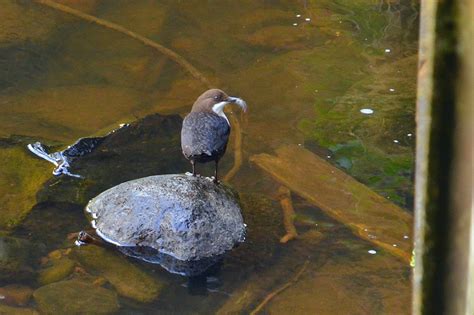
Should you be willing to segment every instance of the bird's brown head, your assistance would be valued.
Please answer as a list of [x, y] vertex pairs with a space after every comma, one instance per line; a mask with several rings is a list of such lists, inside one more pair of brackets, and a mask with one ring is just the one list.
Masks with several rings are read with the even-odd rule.
[[245, 112], [247, 108], [246, 102], [239, 98], [235, 97], [229, 96], [223, 91], [219, 89], [209, 89], [199, 96], [193, 105], [192, 112], [213, 112], [219, 115], [223, 116], [223, 110], [226, 104], [233, 103], [239, 105]]

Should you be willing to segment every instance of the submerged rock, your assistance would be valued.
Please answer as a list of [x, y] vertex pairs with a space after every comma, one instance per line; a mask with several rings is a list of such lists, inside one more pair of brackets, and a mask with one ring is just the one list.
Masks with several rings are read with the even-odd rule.
[[66, 257], [60, 257], [62, 258], [52, 260], [51, 264], [52, 265], [40, 271], [39, 276], [38, 282], [43, 285], [49, 284], [55, 282], [62, 280], [68, 276], [72, 273], [75, 266], [75, 262]]
[[[124, 253], [148, 261], [160, 264], [170, 271], [187, 275], [200, 273], [216, 262], [214, 258], [218, 257], [244, 240], [245, 226], [237, 199], [233, 191], [223, 184], [216, 185], [208, 178], [174, 174], [153, 176], [138, 179], [123, 183], [104, 192], [89, 202], [87, 209], [93, 219], [92, 224], [103, 239], [120, 247]], [[194, 269], [195, 264], [199, 264], [205, 262], [200, 268]], [[182, 266], [189, 262], [188, 268]]]
[[38, 249], [33, 246], [33, 244], [23, 239], [11, 237], [0, 237], [0, 282], [3, 281], [15, 280], [15, 282], [24, 280], [24, 279], [29, 277], [33, 273], [32, 264], [32, 260], [38, 255]]
[[189, 167], [189, 163], [184, 158], [181, 152], [179, 138], [182, 120], [178, 115], [163, 115], [156, 114], [147, 116], [121, 128], [101, 138], [97, 137], [84, 138], [68, 149], [49, 154], [56, 157], [61, 155], [66, 158], [70, 167], [68, 171], [73, 174], [81, 175], [82, 179], [66, 176], [57, 177], [49, 181], [37, 195], [40, 202], [63, 202], [79, 204], [83, 204], [101, 192], [114, 186], [129, 180], [159, 173], [177, 172]]
[[50, 284], [42, 287], [34, 292], [34, 297], [39, 309], [42, 314], [110, 314], [116, 312], [119, 308], [119, 306], [116, 293], [112, 291], [83, 281], [78, 279], [63, 281]]
[[[30, 299], [32, 295], [33, 290], [29, 287], [23, 285], [13, 284], [12, 285], [8, 285], [0, 288], [0, 299], [2, 303], [12, 306], [22, 306], [27, 304]], [[2, 312], [0, 308], [0, 315]]]
[[119, 295], [127, 297], [140, 302], [150, 302], [156, 299], [163, 287], [163, 284], [149, 274], [143, 271], [133, 264], [129, 262], [123, 257], [117, 255], [106, 249], [95, 246], [85, 246], [74, 250], [71, 255], [78, 260], [87, 270], [98, 273], [103, 277], [109, 281], [116, 290]]
[[0, 314], [17, 315], [38, 315], [39, 313], [35, 310], [30, 308], [26, 308], [14, 307], [3, 305], [0, 304]]

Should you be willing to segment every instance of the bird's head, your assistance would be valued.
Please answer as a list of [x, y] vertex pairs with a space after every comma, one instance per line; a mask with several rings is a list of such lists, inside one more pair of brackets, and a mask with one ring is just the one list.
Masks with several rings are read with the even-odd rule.
[[247, 110], [247, 105], [245, 101], [240, 98], [236, 97], [229, 96], [223, 91], [219, 89], [210, 89], [205, 92], [199, 96], [193, 105], [192, 112], [200, 112], [198, 111], [207, 112], [213, 112], [221, 116], [225, 117], [223, 112], [224, 108], [227, 104], [234, 103], [240, 106], [244, 112]]

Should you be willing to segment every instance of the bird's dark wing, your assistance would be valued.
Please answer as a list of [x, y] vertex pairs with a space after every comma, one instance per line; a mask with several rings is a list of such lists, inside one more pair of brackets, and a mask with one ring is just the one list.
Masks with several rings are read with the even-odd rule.
[[213, 157], [212, 159], [218, 158], [224, 154], [228, 140], [230, 131], [230, 127], [226, 119], [213, 113], [201, 112], [192, 112], [184, 118], [181, 136], [181, 142], [183, 153], [187, 158], [196, 157], [201, 157], [205, 158], [206, 156]]

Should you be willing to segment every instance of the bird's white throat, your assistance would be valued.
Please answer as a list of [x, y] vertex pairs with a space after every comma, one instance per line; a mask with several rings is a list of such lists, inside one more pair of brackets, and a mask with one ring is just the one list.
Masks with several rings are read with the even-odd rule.
[[212, 107], [213, 112], [214, 112], [218, 115], [222, 117], [226, 120], [230, 127], [229, 119], [228, 121], [228, 119], [224, 112], [224, 107], [230, 102], [226, 101], [223, 101], [216, 104]]

